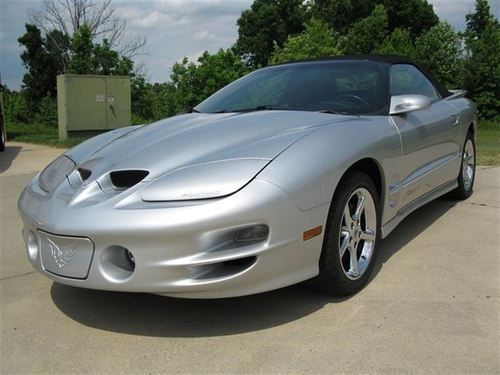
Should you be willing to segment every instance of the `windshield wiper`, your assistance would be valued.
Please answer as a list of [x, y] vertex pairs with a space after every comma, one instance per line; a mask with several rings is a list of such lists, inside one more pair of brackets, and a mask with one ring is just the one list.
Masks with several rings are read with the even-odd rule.
[[340, 115], [350, 115], [346, 112], [333, 111], [328, 109], [327, 109], [323, 109], [316, 112], [331, 114]]
[[261, 106], [239, 109], [233, 109], [229, 110], [223, 109], [212, 113], [235, 113], [250, 112], [259, 111], [274, 110], [278, 110], [269, 105], [261, 105]]

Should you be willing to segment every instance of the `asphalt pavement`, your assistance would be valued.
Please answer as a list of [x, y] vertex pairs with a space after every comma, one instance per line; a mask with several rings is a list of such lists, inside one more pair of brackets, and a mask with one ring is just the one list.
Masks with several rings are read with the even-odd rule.
[[29, 178], [63, 151], [43, 146], [8, 142], [6, 152], [0, 154], [0, 373], [45, 373], [50, 374], [87, 373], [99, 374], [152, 373], [322, 373], [434, 373], [445, 374], [476, 373], [499, 374], [500, 367], [500, 167], [482, 167], [478, 169], [474, 195], [464, 203], [441, 198], [412, 213], [382, 244], [371, 283], [357, 295], [344, 299], [335, 298], [299, 285], [259, 295], [223, 300], [185, 300], [143, 294], [115, 293], [79, 289], [56, 284], [34, 271], [27, 260], [21, 234], [21, 223], [16, 206], [18, 196]]

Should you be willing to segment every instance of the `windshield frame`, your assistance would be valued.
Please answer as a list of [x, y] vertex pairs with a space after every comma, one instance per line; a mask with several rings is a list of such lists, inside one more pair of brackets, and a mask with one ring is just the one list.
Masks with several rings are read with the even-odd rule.
[[[201, 113], [231, 113], [267, 110], [280, 110], [301, 111], [318, 112], [338, 114], [387, 116], [389, 113], [390, 97], [389, 88], [389, 71], [391, 64], [381, 61], [358, 59], [334, 59], [330, 60], [323, 60], [287, 63], [283, 64], [269, 66], [252, 72], [226, 86], [209, 97], [193, 108]], [[373, 72], [378, 74], [376, 78], [377, 81], [375, 89], [379, 100], [377, 109], [373, 111], [364, 111], [356, 112], [354, 109], [349, 112], [345, 112], [341, 110], [326, 108], [313, 108], [315, 109], [277, 106], [272, 103], [267, 103], [239, 108], [223, 108], [223, 106], [213, 104], [220, 100], [224, 103], [224, 97], [228, 97], [237, 87], [240, 91], [244, 90], [248, 83], [252, 84], [255, 79], [264, 74], [264, 76], [273, 77], [273, 73], [279, 74], [283, 74], [288, 71], [300, 72], [303, 68], [306, 73], [309, 70], [329, 68], [334, 68], [337, 64], [340, 70], [353, 66], [352, 72], [356, 74], [356, 66], [359, 67], [359, 74], [365, 74]], [[285, 90], [288, 94], [293, 93], [294, 87]], [[247, 84], [242, 86], [243, 83]]]

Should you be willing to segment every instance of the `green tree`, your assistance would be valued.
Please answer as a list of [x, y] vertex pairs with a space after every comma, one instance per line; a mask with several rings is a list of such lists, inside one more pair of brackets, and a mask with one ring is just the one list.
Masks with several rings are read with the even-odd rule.
[[378, 1], [372, 0], [312, 0], [310, 9], [311, 13], [314, 18], [322, 20], [330, 25], [333, 31], [340, 34], [345, 34], [354, 23], [367, 16], [372, 12]]
[[255, 0], [249, 9], [244, 11], [237, 21], [238, 29], [238, 38], [233, 50], [245, 61], [248, 66], [254, 68], [266, 66], [274, 50], [275, 46], [282, 47], [289, 35], [294, 35], [303, 31], [305, 19], [305, 8], [303, 0]]
[[69, 64], [68, 73], [79, 74], [90, 74], [93, 70], [93, 62], [92, 64], [94, 46], [92, 40], [92, 34], [90, 28], [84, 23], [73, 35], [71, 39], [71, 55]]
[[370, 15], [377, 5], [384, 5], [388, 16], [388, 30], [391, 32], [398, 28], [408, 30], [413, 40], [422, 33], [438, 23], [439, 19], [433, 10], [433, 7], [425, 0], [407, 0], [403, 1], [399, 0], [313, 0], [311, 4], [311, 12], [314, 17], [321, 19], [328, 23], [334, 31], [343, 34], [349, 31], [353, 24]]
[[435, 13], [432, 5], [425, 0], [407, 0], [403, 1], [399, 0], [381, 0], [376, 3], [382, 3], [386, 8], [388, 16], [388, 26], [390, 31], [400, 28], [407, 30], [414, 40], [420, 35], [439, 23], [439, 18]]
[[379, 54], [390, 55], [398, 55], [409, 58], [413, 58], [415, 53], [414, 46], [410, 33], [406, 30], [397, 28], [385, 39], [379, 47], [375, 49], [375, 52]]
[[153, 119], [153, 107], [154, 97], [151, 83], [147, 82], [145, 78], [141, 76], [131, 78], [131, 109], [133, 116], [133, 123], [137, 124], [141, 124], [146, 123]]
[[465, 43], [466, 55], [464, 63], [463, 76], [463, 83], [469, 94], [475, 101], [478, 107], [479, 115], [484, 118], [493, 118], [499, 116], [500, 108], [500, 26], [498, 20], [494, 18], [490, 11], [487, 0], [477, 0], [475, 12], [466, 16], [467, 26], [465, 33]]
[[[37, 105], [43, 97], [48, 96], [56, 97], [56, 76], [64, 72], [64, 66], [60, 59], [59, 51], [55, 51], [49, 38], [43, 36], [40, 30], [36, 26], [29, 24], [25, 24], [26, 33], [17, 40], [24, 49], [21, 55], [21, 59], [27, 70], [23, 78], [23, 91], [30, 111], [36, 111]], [[52, 38], [61, 38], [61, 43], [68, 44], [68, 41], [63, 41], [64, 37], [60, 34], [56, 32], [52, 32]]]
[[178, 106], [176, 100], [176, 89], [175, 85], [171, 82], [167, 82], [163, 83], [155, 83], [153, 86], [153, 119], [157, 120], [172, 116], [176, 114]]
[[67, 73], [82, 74], [119, 75], [132, 75], [133, 65], [132, 61], [126, 57], [119, 55], [117, 51], [112, 50], [109, 42], [105, 39], [100, 43], [92, 43], [93, 37], [90, 27], [84, 23], [73, 35], [71, 40], [69, 68]]
[[380, 47], [388, 34], [388, 18], [386, 10], [383, 5], [377, 5], [369, 16], [357, 21], [351, 28], [348, 33], [339, 39], [339, 49], [345, 54], [368, 54]]
[[30, 21], [52, 40], [53, 45], [61, 52], [60, 56], [66, 69], [70, 62], [69, 55], [65, 54], [65, 43], [61, 43], [61, 38], [52, 38], [52, 30], [55, 30], [67, 40], [71, 40], [75, 33], [79, 32], [80, 28], [84, 25], [90, 30], [92, 44], [103, 39], [107, 39], [110, 49], [120, 51], [120, 55], [131, 59], [136, 55], [141, 52], [146, 42], [144, 38], [129, 39], [125, 38], [126, 20], [120, 17], [116, 11], [112, 0], [103, 0], [99, 1], [93, 0], [43, 0], [38, 7], [30, 11]]
[[447, 23], [440, 23], [430, 29], [416, 40], [415, 45], [415, 59], [419, 62], [426, 65], [444, 85], [451, 88], [459, 85], [459, 79], [462, 69], [462, 57], [463, 53], [462, 42], [460, 35], [454, 31], [453, 27]]
[[477, 0], [475, 12], [466, 15], [466, 22], [467, 26], [465, 34], [467, 38], [473, 40], [481, 38], [481, 37], [489, 25], [494, 24], [498, 24], [498, 22], [493, 15], [490, 10], [489, 4], [487, 0]]
[[199, 58], [197, 64], [189, 61], [186, 57], [182, 62], [174, 64], [172, 70], [171, 79], [176, 88], [177, 108], [178, 111], [183, 111], [198, 104], [209, 96], [228, 84], [246, 74], [249, 70], [231, 50], [221, 50], [214, 54], [210, 54], [206, 52]]
[[288, 61], [339, 55], [340, 51], [335, 47], [336, 43], [336, 39], [328, 24], [322, 21], [313, 19], [306, 25], [306, 29], [302, 33], [295, 36], [289, 36], [287, 40], [282, 48], [276, 46], [275, 50], [270, 60], [271, 63], [280, 63]]

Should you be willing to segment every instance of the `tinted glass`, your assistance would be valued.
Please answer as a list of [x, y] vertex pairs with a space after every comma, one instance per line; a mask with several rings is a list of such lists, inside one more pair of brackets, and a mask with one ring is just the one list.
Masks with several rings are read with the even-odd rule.
[[390, 78], [390, 87], [391, 95], [423, 95], [435, 100], [439, 99], [440, 97], [437, 91], [433, 85], [422, 72], [412, 65], [404, 64], [398, 64], [391, 67]]
[[196, 107], [197, 111], [208, 113], [241, 111], [255, 109], [270, 109], [339, 112], [349, 114], [382, 114], [387, 111], [388, 104], [386, 78], [384, 80], [385, 65], [380, 63], [367, 61], [347, 61], [337, 62], [329, 61], [327, 62], [301, 63], [271, 67], [256, 71], [222, 89]]

